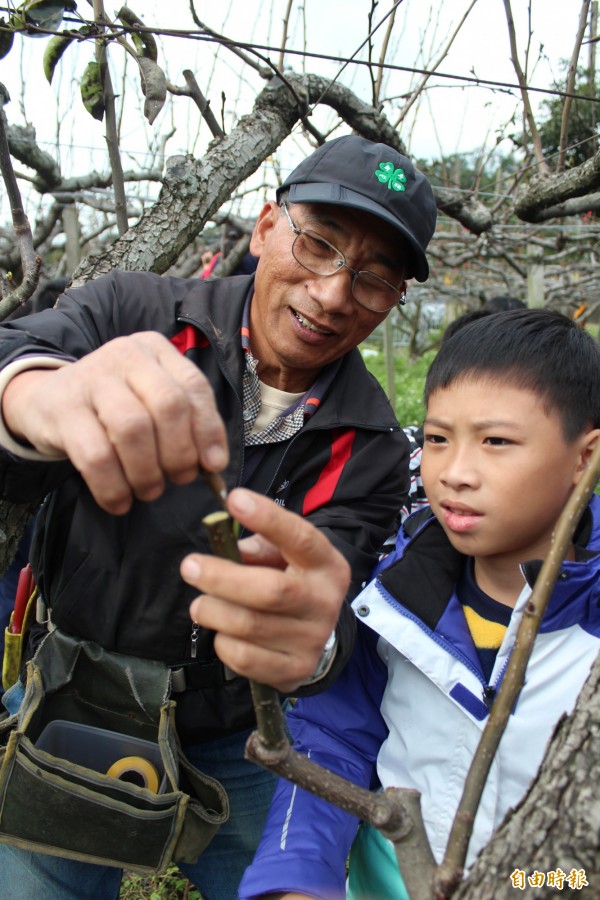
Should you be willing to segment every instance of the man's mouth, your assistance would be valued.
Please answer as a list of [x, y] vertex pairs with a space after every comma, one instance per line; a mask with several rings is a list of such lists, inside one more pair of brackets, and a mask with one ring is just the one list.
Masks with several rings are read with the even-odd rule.
[[334, 333], [329, 330], [320, 327], [314, 324], [300, 314], [296, 310], [292, 309], [292, 313], [303, 327], [317, 334], [327, 335], [331, 335]]

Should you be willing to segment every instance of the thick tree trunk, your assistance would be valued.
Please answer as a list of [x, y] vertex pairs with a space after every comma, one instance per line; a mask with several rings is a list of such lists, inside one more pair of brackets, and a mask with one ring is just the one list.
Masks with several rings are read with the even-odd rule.
[[[470, 872], [469, 877], [453, 896], [453, 900], [479, 900], [492, 897], [496, 900], [513, 900], [520, 895], [530, 898], [600, 897], [600, 658], [599, 654], [572, 714], [559, 722], [550, 743], [539, 775], [520, 805], [510, 813], [490, 843], [480, 854]], [[545, 884], [539, 887], [532, 886], [541, 882], [543, 875]], [[525, 891], [518, 890], [524, 880]]]

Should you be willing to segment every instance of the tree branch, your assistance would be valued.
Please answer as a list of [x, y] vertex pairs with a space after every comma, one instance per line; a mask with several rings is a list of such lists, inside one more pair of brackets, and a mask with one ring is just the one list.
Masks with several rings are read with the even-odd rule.
[[576, 167], [556, 175], [537, 175], [533, 177], [528, 185], [518, 190], [514, 210], [516, 215], [525, 221], [534, 223], [541, 220], [537, 218], [540, 212], [563, 203], [568, 200], [588, 194], [600, 188], [600, 150], [593, 157]]
[[510, 0], [504, 0], [509, 36], [511, 51], [511, 58], [520, 87], [526, 120], [529, 126], [530, 133], [535, 156], [540, 167], [540, 171], [544, 173], [548, 172], [548, 167], [544, 158], [539, 135], [530, 103], [526, 77], [521, 68], [518, 57], [515, 29]]
[[39, 148], [36, 142], [36, 133], [32, 125], [26, 127], [14, 125], [8, 127], [7, 135], [11, 155], [36, 172], [39, 177], [33, 181], [35, 188], [41, 193], [51, 190], [61, 182], [61, 174], [58, 164], [50, 155]]
[[287, 42], [287, 38], [290, 16], [294, 0], [288, 0], [287, 7], [282, 21], [283, 25], [280, 54], [278, 64], [278, 69], [283, 71], [285, 56], [285, 49]]
[[427, 83], [448, 54], [452, 45], [463, 25], [473, 8], [477, 0], [473, 0], [465, 12], [437, 58], [433, 63], [426, 66], [427, 71], [422, 77], [415, 89], [411, 91], [410, 97], [403, 107], [397, 119], [397, 126], [403, 121], [411, 108], [423, 92]]
[[19, 188], [13, 171], [7, 136], [8, 123], [3, 107], [10, 100], [9, 95], [4, 85], [0, 84], [0, 172], [5, 185], [11, 209], [13, 228], [18, 241], [23, 276], [20, 286], [7, 292], [0, 285], [0, 296], [6, 294], [0, 304], [0, 319], [4, 318], [20, 304], [31, 296], [37, 285], [42, 261], [35, 253], [30, 225], [24, 210]]
[[193, 0], [190, 0], [189, 6], [192, 17], [196, 25], [208, 35], [213, 37], [237, 56], [247, 65], [253, 68], [262, 77], [266, 79], [272, 77], [272, 70], [268, 66], [263, 67], [253, 58], [236, 47], [234, 43], [230, 41], [222, 35], [210, 28], [200, 20], [196, 12]]
[[564, 99], [561, 120], [559, 143], [559, 149], [556, 167], [557, 173], [562, 171], [564, 167], [568, 133], [569, 118], [573, 100], [568, 94], [575, 91], [575, 79], [578, 59], [587, 24], [590, 5], [590, 0], [583, 0], [581, 8], [577, 34], [569, 66], [566, 87], [567, 95]]
[[219, 138], [224, 136], [224, 132], [219, 125], [210, 107], [210, 105], [202, 93], [193, 74], [190, 70], [187, 69], [182, 72], [188, 86], [189, 94], [198, 107], [202, 116], [205, 120], [213, 136]]
[[[100, 38], [96, 38], [96, 56], [100, 69], [104, 100], [106, 121], [105, 137], [112, 171], [117, 223], [119, 235], [123, 235], [128, 229], [127, 204], [124, 185], [122, 165], [119, 150], [115, 104], [115, 97], [107, 59], [107, 50], [106, 43]], [[103, 29], [105, 20], [103, 0], [93, 0], [94, 15], [99, 29]]]

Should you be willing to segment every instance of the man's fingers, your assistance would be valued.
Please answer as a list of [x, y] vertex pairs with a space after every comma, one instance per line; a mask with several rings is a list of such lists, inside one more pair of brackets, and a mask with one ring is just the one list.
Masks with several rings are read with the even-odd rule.
[[149, 368], [142, 379], [134, 366], [129, 371], [129, 378], [133, 389], [152, 414], [157, 438], [159, 459], [166, 474], [174, 481], [185, 480], [192, 469], [200, 467], [212, 471], [221, 471], [227, 464], [228, 458], [225, 428], [217, 409], [212, 388], [205, 377], [196, 366], [180, 354], [166, 339], [152, 333], [135, 336], [144, 346], [148, 345], [156, 356], [156, 366]]
[[[242, 606], [219, 597], [203, 594], [190, 605], [190, 613], [195, 623], [209, 630], [221, 632], [241, 641], [248, 641], [260, 646], [285, 655], [293, 655], [294, 648], [299, 644], [318, 658], [322, 651], [324, 642], [316, 631], [311, 621], [298, 618], [293, 620], [268, 611], [249, 606]], [[290, 634], [282, 626], [287, 624], [292, 628], [294, 640], [290, 648]]]
[[112, 445], [97, 418], [85, 409], [79, 409], [71, 415], [66, 415], [62, 422], [62, 428], [65, 434], [71, 435], [64, 438], [64, 443], [70, 447], [69, 455], [72, 463], [81, 474], [98, 505], [110, 514], [119, 515], [126, 513], [130, 507], [132, 498], [131, 488]]
[[269, 685], [282, 693], [291, 693], [310, 677], [317, 666], [318, 654], [312, 666], [306, 662], [307, 657], [302, 658], [298, 656], [292, 657], [283, 653], [276, 653], [266, 648], [259, 647], [251, 643], [241, 641], [219, 632], [214, 639], [215, 651], [225, 666], [249, 679]]
[[285, 567], [285, 561], [278, 547], [261, 535], [255, 534], [238, 541], [238, 547], [243, 560], [248, 565], [261, 565], [281, 569]]
[[339, 575], [347, 566], [346, 560], [332, 546], [325, 535], [312, 526], [307, 520], [275, 503], [270, 499], [239, 487], [229, 493], [227, 503], [230, 514], [250, 530], [259, 534], [278, 547], [287, 561], [301, 568], [319, 569], [334, 566]]
[[294, 513], [284, 510], [271, 500], [242, 489], [236, 489], [228, 497], [229, 509], [245, 526], [259, 533], [259, 555], [264, 541], [279, 549], [278, 568], [261, 565], [245, 565], [210, 555], [190, 554], [181, 562], [181, 573], [184, 580], [202, 593], [190, 605], [190, 617], [197, 624], [216, 633], [215, 646], [223, 662], [237, 672], [285, 691], [292, 691], [315, 671], [324, 646], [335, 625], [349, 585], [350, 575], [348, 563], [317, 529]]
[[191, 603], [190, 614], [195, 622], [205, 628], [216, 632], [215, 649], [222, 661], [233, 670], [255, 680], [265, 680], [264, 675], [268, 673], [267, 682], [282, 691], [292, 690], [309, 677], [314, 672], [323, 649], [325, 637], [312, 622], [284, 617], [231, 603], [219, 597], [203, 595]]
[[[299, 618], [309, 618], [312, 611], [306, 603], [306, 581], [300, 573], [279, 570], [264, 566], [249, 566], [236, 563], [216, 556], [192, 554], [183, 560], [181, 566], [181, 574], [185, 581], [199, 589], [202, 593], [231, 600], [242, 608], [258, 610], [283, 615], [295, 614]], [[324, 614], [328, 605], [324, 603]]]

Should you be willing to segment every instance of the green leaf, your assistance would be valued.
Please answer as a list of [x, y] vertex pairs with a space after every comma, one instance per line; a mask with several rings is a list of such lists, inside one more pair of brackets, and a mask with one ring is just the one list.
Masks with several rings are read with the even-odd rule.
[[[77, 8], [75, 0], [26, 0], [16, 9], [15, 20], [21, 20], [24, 24], [55, 31], [60, 27], [66, 11], [72, 11]], [[46, 35], [34, 35], [43, 37]]]
[[[157, 46], [153, 35], [147, 32], [141, 32], [131, 31], [130, 36], [136, 50], [137, 56], [149, 59], [156, 62], [158, 57]], [[144, 26], [142, 20], [131, 10], [126, 6], [122, 6], [117, 15], [118, 19], [125, 25], [133, 29], [137, 26]]]
[[80, 88], [83, 103], [87, 111], [97, 120], [102, 121], [104, 114], [104, 97], [99, 64], [92, 60], [87, 66], [82, 77]]
[[62, 36], [56, 35], [49, 40], [44, 51], [43, 62], [44, 73], [49, 83], [51, 83], [56, 66], [70, 43], [74, 40], [74, 36]]
[[12, 47], [14, 39], [14, 34], [9, 25], [2, 19], [0, 19], [0, 59], [4, 58], [10, 51]]

